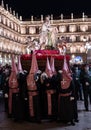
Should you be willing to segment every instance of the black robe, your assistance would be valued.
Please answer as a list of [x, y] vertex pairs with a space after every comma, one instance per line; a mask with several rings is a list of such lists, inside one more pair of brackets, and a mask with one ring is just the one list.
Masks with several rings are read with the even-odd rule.
[[44, 106], [45, 118], [51, 120], [56, 120], [57, 114], [57, 98], [56, 91], [56, 87], [54, 83], [55, 82], [55, 78], [53, 76], [52, 78], [48, 78], [46, 79], [44, 85], [45, 83], [45, 89], [44, 90], [45, 94], [43, 95], [45, 95], [44, 100]]
[[40, 103], [39, 86], [40, 88], [39, 78], [37, 74], [34, 75], [34, 80], [36, 85], [36, 89], [30, 90], [32, 89], [28, 90], [28, 95], [29, 109], [29, 121], [31, 122], [35, 122], [40, 123], [41, 121], [41, 116]]
[[4, 97], [5, 109], [5, 113], [6, 111], [8, 115], [8, 102], [9, 90], [9, 83], [8, 85], [9, 80], [9, 76], [6, 76], [5, 79], [3, 87], [3, 93]]
[[27, 75], [26, 73], [19, 73], [18, 77], [19, 89], [19, 96], [18, 100], [19, 106], [19, 111], [18, 109], [19, 114], [17, 116], [18, 119], [21, 120], [28, 120], [29, 115], [28, 106], [28, 98], [27, 85], [26, 79]]
[[71, 97], [74, 98], [72, 95], [72, 91], [73, 91], [72, 85], [71, 85], [66, 89], [62, 89], [61, 85], [61, 81], [59, 81], [58, 88], [58, 120], [65, 123], [69, 122], [73, 122], [74, 116], [73, 102], [72, 101], [74, 100], [71, 100]]

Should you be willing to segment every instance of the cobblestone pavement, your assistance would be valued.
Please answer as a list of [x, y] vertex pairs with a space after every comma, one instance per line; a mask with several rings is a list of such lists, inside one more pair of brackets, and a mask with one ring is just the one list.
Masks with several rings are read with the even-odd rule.
[[68, 125], [64, 125], [60, 123], [54, 122], [43, 122], [40, 124], [27, 122], [23, 122], [19, 123], [20, 122], [15, 122], [12, 120], [8, 118], [7, 117], [7, 116], [4, 111], [4, 105], [1, 99], [0, 101], [0, 130], [91, 130], [91, 107], [89, 104], [89, 110], [87, 113], [84, 109], [84, 105], [83, 101], [78, 101], [78, 110], [79, 122], [75, 124], [75, 126]]

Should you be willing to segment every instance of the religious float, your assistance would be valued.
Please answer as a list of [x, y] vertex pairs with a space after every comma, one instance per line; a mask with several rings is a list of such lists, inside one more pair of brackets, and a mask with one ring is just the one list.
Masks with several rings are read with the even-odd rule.
[[[56, 70], [58, 70], [62, 69], [62, 68], [64, 57], [65, 56], [68, 63], [69, 63], [70, 57], [69, 55], [66, 55], [66, 42], [63, 36], [61, 39], [60, 41], [59, 39], [59, 43], [57, 38], [56, 36], [57, 32], [57, 28], [55, 27], [51, 27], [50, 23], [49, 16], [47, 16], [45, 22], [43, 24], [41, 29], [41, 33], [39, 35], [39, 43], [30, 42], [29, 46], [28, 44], [28, 48], [29, 52], [30, 50], [34, 50], [33, 51], [36, 55], [37, 60], [39, 69], [42, 70], [44, 70], [46, 65], [47, 57], [49, 58], [49, 61], [51, 57], [54, 57], [55, 62], [55, 66]], [[31, 64], [32, 54], [29, 53], [29, 54], [22, 55], [21, 58], [21, 62], [23, 69], [25, 69], [29, 71]], [[37, 51], [36, 49], [37, 47]]]
[[[44, 70], [46, 66], [47, 56], [49, 59], [49, 61], [51, 57], [54, 57], [55, 62], [55, 66], [56, 70], [58, 70], [62, 69], [64, 57], [65, 56], [68, 63], [69, 65], [70, 56], [68, 55], [60, 55], [60, 54], [59, 50], [35, 50], [34, 52], [36, 55], [37, 60], [39, 69], [42, 70]], [[21, 56], [21, 62], [23, 69], [24, 70], [25, 70], [29, 71], [31, 66], [31, 64], [32, 54], [25, 54]]]

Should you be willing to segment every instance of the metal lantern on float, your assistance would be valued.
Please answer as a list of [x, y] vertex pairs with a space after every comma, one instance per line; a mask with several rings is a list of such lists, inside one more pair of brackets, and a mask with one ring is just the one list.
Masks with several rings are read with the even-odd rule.
[[72, 64], [76, 63], [75, 62], [75, 55], [72, 55], [70, 61], [68, 61]]
[[66, 53], [66, 48], [67, 50], [66, 42], [67, 44], [65, 37], [62, 36], [60, 39], [60, 43], [58, 43], [58, 48], [60, 52], [61, 55], [65, 55]]

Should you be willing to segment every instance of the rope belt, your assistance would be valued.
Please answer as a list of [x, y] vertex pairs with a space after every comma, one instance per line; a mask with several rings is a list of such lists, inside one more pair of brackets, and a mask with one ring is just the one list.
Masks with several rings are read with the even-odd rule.
[[60, 105], [61, 101], [60, 103], [60, 97], [67, 97], [71, 95], [73, 93], [71, 92], [67, 93], [64, 94], [60, 93], [58, 97], [58, 112], [60, 112]]
[[51, 115], [52, 113], [52, 106], [51, 95], [57, 92], [54, 90], [47, 90], [46, 93], [47, 93], [48, 105], [48, 115]]
[[65, 96], [70, 96], [71, 94], [71, 92], [69, 93], [62, 94], [62, 93], [58, 95], [60, 96], [67, 97]]
[[13, 88], [9, 88], [9, 105], [8, 103], [9, 109], [9, 114], [13, 113], [12, 112], [12, 94], [14, 93], [18, 93], [19, 92], [19, 88], [17, 88], [11, 87]]
[[30, 116], [34, 116], [34, 112], [33, 103], [33, 96], [39, 95], [38, 94], [38, 92], [36, 92], [32, 91], [34, 92], [28, 91], [29, 97], [29, 108]]

